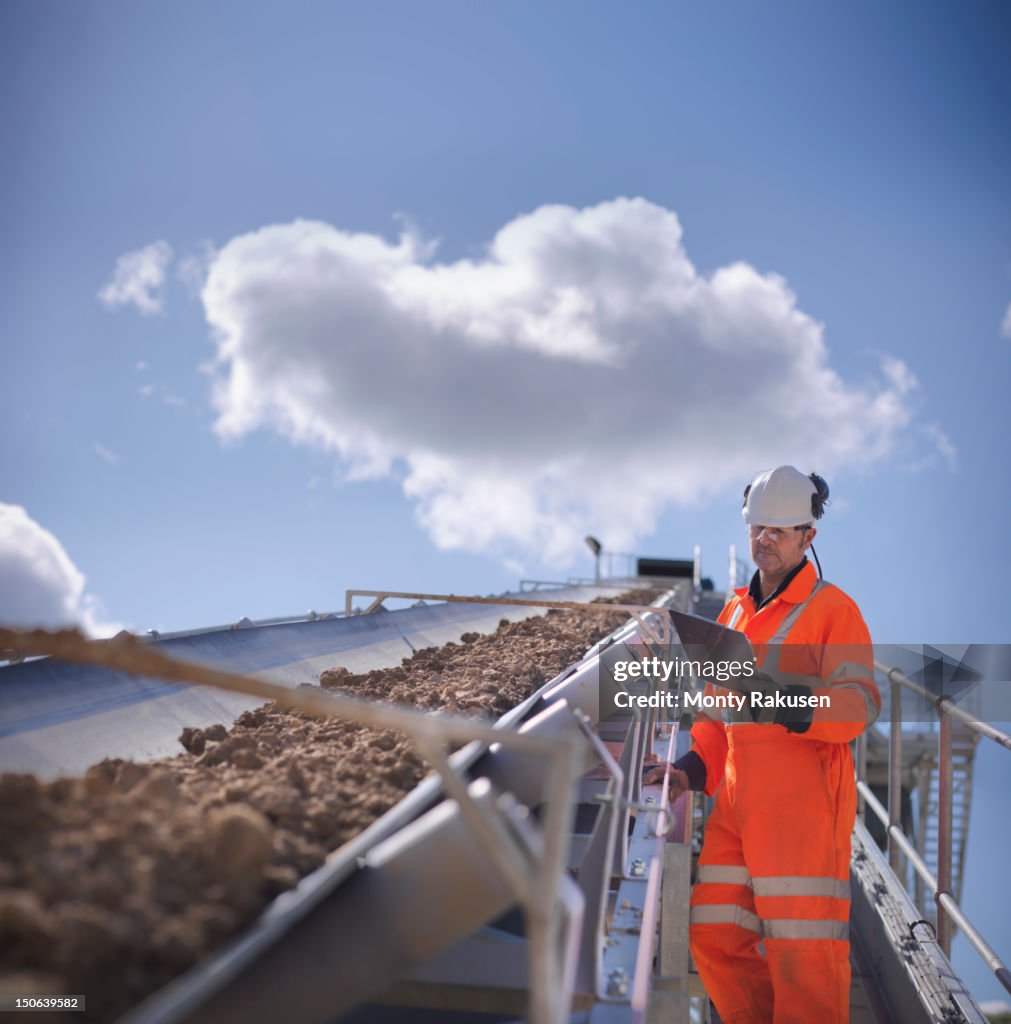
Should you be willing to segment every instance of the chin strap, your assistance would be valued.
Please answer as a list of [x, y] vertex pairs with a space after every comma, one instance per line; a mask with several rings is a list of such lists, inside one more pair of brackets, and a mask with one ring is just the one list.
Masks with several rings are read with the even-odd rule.
[[811, 548], [811, 552], [814, 558], [818, 570], [819, 578], [823, 578], [822, 568], [816, 552], [812, 543]]

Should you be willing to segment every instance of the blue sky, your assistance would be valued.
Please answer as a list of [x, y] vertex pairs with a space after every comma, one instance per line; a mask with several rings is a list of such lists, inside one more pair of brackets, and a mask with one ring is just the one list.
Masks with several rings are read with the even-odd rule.
[[[0, 406], [0, 606], [6, 616], [175, 629], [340, 606], [346, 586], [490, 593], [514, 586], [520, 574], [551, 578], [592, 570], [582, 533], [639, 553], [684, 556], [701, 543], [704, 571], [724, 586], [728, 544], [745, 544], [738, 498], [751, 473], [785, 460], [826, 474], [834, 497], [817, 546], [826, 574], [860, 602], [875, 639], [886, 642], [1005, 642], [1009, 637], [997, 596], [1010, 491], [1007, 461], [1011, 283], [1011, 73], [1006, 66], [1011, 20], [1003, 3], [819, 4], [123, 3], [6, 2], [1, 8], [0, 321], [4, 399]], [[117, 260], [141, 251], [146, 285]]]

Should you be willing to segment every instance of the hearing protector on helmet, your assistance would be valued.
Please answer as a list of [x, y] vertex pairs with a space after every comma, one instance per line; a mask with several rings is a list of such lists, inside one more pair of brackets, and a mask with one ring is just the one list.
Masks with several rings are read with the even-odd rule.
[[812, 505], [812, 514], [815, 520], [819, 519], [823, 516], [825, 507], [829, 503], [829, 488], [826, 481], [819, 475], [812, 472], [809, 477], [816, 489], [816, 493], [812, 495], [811, 503]]

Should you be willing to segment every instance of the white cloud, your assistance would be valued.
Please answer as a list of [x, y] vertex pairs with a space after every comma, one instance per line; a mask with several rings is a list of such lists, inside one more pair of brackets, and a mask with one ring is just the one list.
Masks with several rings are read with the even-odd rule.
[[1011, 1013], [1011, 1005], [1004, 999], [996, 999], [994, 1000], [982, 1001], [979, 1005], [983, 1014], [989, 1017], [995, 1017], [1003, 1014], [1007, 1014]]
[[96, 441], [92, 446], [94, 452], [105, 461], [110, 464], [116, 464], [121, 461], [121, 457], [100, 442]]
[[1011, 340], [1011, 304], [1009, 304], [1001, 325], [1001, 333], [1003, 337]]
[[995, 999], [997, 1000], [982, 1001], [979, 1005], [983, 1013], [989, 1017], [995, 1017], [1001, 1014], [1006, 1014], [1011, 1013], [1011, 1005], [1005, 999]]
[[163, 292], [167, 269], [173, 254], [172, 248], [165, 240], [159, 240], [141, 249], [129, 252], [118, 258], [111, 280], [99, 291], [98, 296], [102, 303], [109, 309], [132, 304], [144, 315], [153, 315], [161, 312], [163, 305]]
[[502, 563], [504, 569], [521, 579], [527, 575], [527, 571], [522, 562], [514, 558], [505, 558]]
[[438, 545], [564, 562], [582, 552], [583, 535], [593, 532], [613, 548], [625, 549], [652, 529], [667, 503], [695, 503], [743, 482], [761, 468], [788, 461], [824, 472], [885, 458], [912, 419], [915, 377], [901, 361], [885, 356], [881, 381], [851, 386], [831, 367], [821, 325], [800, 310], [785, 280], [738, 262], [702, 277], [687, 258], [676, 213], [641, 199], [618, 199], [585, 209], [546, 205], [503, 226], [482, 258], [435, 264], [433, 249], [407, 230], [394, 245], [372, 234], [351, 234], [319, 221], [275, 225], [232, 239], [213, 259], [201, 297], [217, 350], [214, 374], [218, 434], [230, 440], [262, 427], [339, 454], [346, 478], [395, 475], [416, 505], [416, 517]]
[[903, 361], [888, 355], [881, 355], [882, 370], [899, 395], [906, 395], [918, 388], [919, 381], [907, 365]]
[[31, 518], [23, 507], [0, 503], [0, 622], [7, 626], [26, 627], [57, 627], [77, 624], [92, 636], [111, 636], [122, 628], [120, 624], [105, 621], [100, 602], [85, 591], [86, 579], [69, 557], [57, 538]]
[[212, 241], [204, 240], [200, 245], [197, 252], [192, 252], [180, 257], [177, 268], [177, 277], [186, 287], [193, 297], [198, 296], [205, 283], [209, 269], [216, 256], [216, 251]]
[[136, 364], [136, 370], [139, 372], [144, 372], [149, 368], [149, 364], [145, 361], [138, 361]]
[[163, 403], [167, 406], [174, 408], [181, 408], [187, 406], [187, 400], [175, 393], [165, 388], [160, 388], [150, 384], [146, 384], [138, 388], [138, 392], [145, 400], [155, 395], [160, 395]]
[[930, 423], [923, 426], [923, 433], [935, 449], [948, 469], [953, 472], [957, 469], [957, 448], [945, 432], [935, 423]]

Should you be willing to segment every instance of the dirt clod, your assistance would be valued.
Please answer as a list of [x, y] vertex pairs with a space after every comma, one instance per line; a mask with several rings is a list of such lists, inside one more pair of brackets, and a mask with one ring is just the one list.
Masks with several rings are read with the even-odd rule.
[[[209, 870], [217, 877], [235, 881], [236, 876], [247, 875], [255, 876], [257, 881], [272, 851], [272, 835], [270, 823], [264, 815], [245, 805], [239, 804], [225, 806], [212, 814], [208, 823], [209, 840], [207, 848]], [[240, 881], [247, 888], [245, 878]]]

